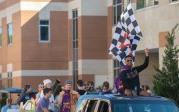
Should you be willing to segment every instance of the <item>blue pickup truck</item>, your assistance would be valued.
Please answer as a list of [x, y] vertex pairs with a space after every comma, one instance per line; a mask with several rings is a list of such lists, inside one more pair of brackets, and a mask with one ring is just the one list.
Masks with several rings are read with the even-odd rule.
[[138, 96], [129, 97], [125, 96], [121, 96], [112, 94], [105, 94], [107, 95], [99, 94], [87, 94], [82, 96], [81, 96], [78, 101], [77, 104], [76, 112], [179, 112], [178, 105], [177, 107], [176, 103], [169, 99], [163, 97], [155, 96], [146, 97]]

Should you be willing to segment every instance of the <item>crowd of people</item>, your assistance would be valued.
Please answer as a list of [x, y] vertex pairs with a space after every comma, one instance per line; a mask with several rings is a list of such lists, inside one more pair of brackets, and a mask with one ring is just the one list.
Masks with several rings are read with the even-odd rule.
[[[110, 85], [108, 81], [103, 82], [102, 87], [95, 88], [95, 85], [93, 81], [84, 82], [83, 80], [78, 80], [76, 86], [77, 84], [77, 89], [75, 90], [72, 89], [72, 81], [70, 80], [66, 80], [63, 86], [59, 80], [57, 80], [53, 82], [49, 79], [45, 79], [42, 83], [38, 85], [38, 92], [33, 92], [33, 88], [29, 85], [25, 85], [24, 92], [22, 93], [17, 101], [17, 105], [19, 103], [21, 112], [73, 112], [75, 109], [77, 100], [81, 96], [79, 95], [83, 95], [87, 92], [100, 92], [103, 94], [109, 94], [113, 93], [128, 96], [138, 96], [136, 95], [144, 96], [148, 96], [152, 95], [152, 93], [148, 85], [144, 85], [140, 86], [139, 75], [139, 73], [145, 69], [148, 65], [149, 61], [148, 49], [145, 49], [145, 60], [143, 64], [139, 66], [133, 67], [133, 57], [129, 55], [125, 57], [125, 66], [122, 66], [118, 75], [115, 80], [114, 87], [110, 89]], [[7, 105], [2, 108], [1, 112], [6, 112], [7, 108], [10, 107], [12, 100], [10, 99], [7, 100]]]
[[[61, 82], [57, 80], [53, 83], [50, 79], [45, 79], [43, 82], [43, 84], [39, 84], [38, 87], [38, 92], [32, 92], [32, 89], [30, 85], [26, 85], [24, 89], [24, 91], [20, 96], [17, 102], [20, 106], [20, 111], [23, 112], [73, 112], [74, 109], [75, 111], [76, 103], [77, 101], [80, 96], [80, 95], [84, 95], [87, 92], [101, 92], [101, 94], [110, 94], [114, 93], [118, 94], [122, 94], [121, 92], [117, 91], [115, 87], [114, 88], [110, 88], [110, 85], [108, 81], [103, 82], [102, 87], [97, 87], [96, 89], [93, 81], [89, 81], [86, 83], [85, 84], [82, 80], [78, 80], [77, 83], [77, 89], [76, 91], [72, 89], [72, 81], [70, 80], [65, 81], [65, 83], [62, 87]], [[150, 88], [146, 85], [142, 85], [140, 89], [140, 95], [144, 96], [148, 96], [152, 95]], [[10, 107], [12, 103], [12, 99], [7, 98], [7, 103], [1, 110], [1, 112], [7, 112], [7, 109], [10, 108]], [[122, 95], [128, 95], [128, 93], [124, 94]]]

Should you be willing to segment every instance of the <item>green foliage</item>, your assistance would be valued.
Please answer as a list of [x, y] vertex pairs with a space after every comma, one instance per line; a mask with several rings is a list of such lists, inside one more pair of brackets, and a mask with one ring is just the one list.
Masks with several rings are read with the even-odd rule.
[[1, 93], [2, 97], [0, 101], [0, 110], [5, 104], [6, 106], [6, 99], [8, 98], [7, 93]]
[[163, 65], [161, 69], [159, 69], [155, 68], [156, 72], [157, 72], [154, 76], [154, 80], [153, 82], [154, 86], [154, 90], [156, 94], [162, 96], [170, 98], [174, 100], [179, 104], [179, 75], [178, 60], [178, 56], [179, 50], [175, 44], [174, 45], [175, 39], [175, 31], [178, 25], [178, 23], [167, 36], [166, 38], [168, 43], [167, 43], [166, 47], [164, 51], [163, 61]]

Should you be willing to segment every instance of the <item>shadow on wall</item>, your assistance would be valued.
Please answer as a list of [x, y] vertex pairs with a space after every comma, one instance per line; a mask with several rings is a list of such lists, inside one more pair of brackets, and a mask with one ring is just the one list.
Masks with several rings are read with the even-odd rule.
[[[22, 87], [26, 84], [32, 84], [32, 86], [37, 87], [37, 86], [40, 82], [41, 84], [43, 79], [49, 78], [53, 80], [58, 79], [62, 81], [62, 84], [65, 79], [70, 79], [70, 76], [68, 76], [68, 72], [66, 72], [68, 69], [68, 33], [67, 35], [68, 29], [68, 12], [66, 11], [59, 11], [65, 7], [58, 7], [59, 2], [52, 2], [56, 0], [51, 0], [51, 1], [38, 4], [38, 2], [35, 3], [39, 5], [31, 4], [32, 5], [37, 6], [34, 8], [41, 11], [28, 10], [22, 11], [21, 14], [21, 22], [22, 50], [22, 70], [29, 70], [25, 71], [21, 74], [26, 75], [28, 75], [26, 77], [22, 77], [21, 82]], [[62, 70], [62, 76], [60, 77], [57, 75], [61, 75], [59, 70]], [[62, 2], [60, 3], [65, 4], [66, 0], [61, 0]], [[30, 8], [30, 3], [29, 6]]]

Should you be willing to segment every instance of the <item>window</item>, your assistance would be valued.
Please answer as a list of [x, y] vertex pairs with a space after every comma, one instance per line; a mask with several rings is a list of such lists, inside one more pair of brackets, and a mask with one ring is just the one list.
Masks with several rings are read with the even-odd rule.
[[144, 8], [145, 4], [145, 0], [137, 0], [137, 9], [139, 9]]
[[88, 100], [82, 100], [78, 106], [77, 104], [77, 110], [76, 108], [77, 112], [85, 112], [88, 102]]
[[119, 20], [120, 20], [120, 16], [122, 12], [122, 0], [113, 0], [113, 25], [116, 25]]
[[8, 72], [8, 78], [12, 78], [12, 72]]
[[136, 101], [138, 100], [131, 101], [129, 100], [125, 102], [118, 102], [120, 101], [116, 102], [115, 100], [113, 107], [114, 112], [118, 112], [119, 109], [120, 111], [121, 112], [178, 112], [178, 108], [175, 103], [174, 103], [170, 101], [165, 101], [151, 100], [147, 100], [141, 101], [143, 100], [139, 101], [140, 100]]
[[2, 27], [0, 27], [0, 48], [2, 45]]
[[157, 0], [137, 0], [137, 5], [136, 3], [137, 9], [141, 9], [147, 7], [157, 5], [159, 4], [159, 1]]
[[154, 0], [154, 5], [158, 5], [159, 3], [159, 1], [158, 0]]
[[117, 59], [113, 61], [114, 74], [114, 78], [116, 78], [117, 77], [119, 73], [120, 65], [119, 61]]
[[73, 84], [74, 82], [73, 86], [74, 84], [74, 90], [76, 87], [76, 83], [78, 79], [78, 11], [79, 10], [76, 9], [72, 10], [72, 54], [73, 66], [72, 64], [73, 68], [73, 81], [74, 79]]
[[72, 11], [73, 15], [73, 48], [78, 48], [78, 11], [76, 9]]
[[12, 87], [12, 72], [9, 72], [7, 73], [8, 77], [8, 87]]
[[8, 45], [11, 45], [13, 40], [13, 24], [11, 23], [9, 23], [7, 27], [8, 29]]
[[95, 108], [97, 104], [98, 100], [91, 100], [88, 105], [87, 110], [86, 112], [94, 112]]
[[107, 102], [103, 101], [101, 101], [99, 105], [98, 110], [97, 112], [109, 112], [109, 106]]
[[179, 0], [171, 0], [171, 2], [174, 2]]
[[40, 20], [40, 42], [49, 42], [50, 38], [49, 40], [50, 35], [49, 37], [50, 34], [49, 29], [49, 20]]

